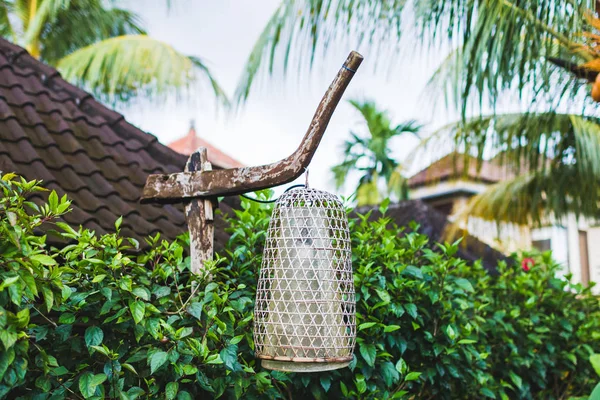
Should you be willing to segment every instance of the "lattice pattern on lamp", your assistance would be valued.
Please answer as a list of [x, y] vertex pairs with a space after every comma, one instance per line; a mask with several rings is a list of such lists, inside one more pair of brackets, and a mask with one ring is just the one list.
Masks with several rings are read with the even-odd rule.
[[319, 190], [303, 188], [284, 193], [276, 203], [269, 227], [257, 289], [254, 338], [256, 354], [267, 368], [290, 370], [302, 370], [282, 366], [274, 363], [265, 364], [265, 360], [299, 363], [335, 363], [332, 365], [313, 368], [312, 371], [344, 367], [352, 359], [356, 333], [355, 318], [355, 297], [351, 261], [351, 251], [347, 217], [342, 204], [336, 196]]

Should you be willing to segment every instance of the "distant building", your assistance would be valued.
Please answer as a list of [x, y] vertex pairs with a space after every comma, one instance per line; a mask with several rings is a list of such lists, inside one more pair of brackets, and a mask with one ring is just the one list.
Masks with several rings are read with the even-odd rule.
[[[563, 265], [563, 273], [572, 273], [575, 281], [586, 284], [591, 281], [600, 282], [600, 246], [593, 246], [592, 243], [600, 243], [600, 224], [596, 221], [590, 221], [570, 215], [559, 223], [552, 224], [539, 228], [524, 227], [511, 224], [499, 224], [478, 220], [469, 222], [468, 231], [483, 241], [507, 252], [519, 249], [536, 248], [543, 251], [552, 250], [555, 259]], [[475, 158], [456, 157], [450, 153], [408, 179], [412, 198], [420, 199], [450, 218], [456, 215], [472, 196], [482, 192], [490, 185], [506, 179], [514, 178], [514, 174], [504, 168], [495, 159], [483, 161], [479, 169]]]
[[246, 166], [225, 153], [197, 135], [194, 124], [193, 119], [190, 124], [190, 128], [187, 134], [179, 139], [175, 140], [166, 146], [177, 152], [184, 155], [190, 155], [200, 147], [206, 147], [208, 158], [212, 165], [217, 168], [233, 168], [242, 167]]

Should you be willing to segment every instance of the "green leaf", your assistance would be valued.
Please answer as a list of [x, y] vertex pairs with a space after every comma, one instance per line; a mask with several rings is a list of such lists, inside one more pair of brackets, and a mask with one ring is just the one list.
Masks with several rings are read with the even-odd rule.
[[5, 288], [10, 286], [14, 284], [19, 280], [19, 276], [10, 276], [12, 277], [8, 277], [3, 280], [2, 284], [0, 284], [0, 291], [3, 291]]
[[123, 363], [122, 366], [124, 368], [128, 370], [136, 375], [138, 375], [137, 371], [136, 370], [131, 364], [127, 363]]
[[239, 335], [232, 338], [229, 343], [233, 345], [234, 344], [238, 344], [244, 337], [244, 335]]
[[4, 376], [4, 375], [13, 362], [15, 358], [15, 352], [13, 348], [10, 348], [6, 351], [4, 351], [0, 352], [0, 381], [1, 383]]
[[389, 325], [384, 328], [384, 333], [394, 332], [395, 331], [400, 329], [401, 327], [398, 325]]
[[130, 301], [129, 306], [132, 316], [136, 324], [141, 322], [143, 320], [145, 312], [145, 303], [142, 301], [137, 300], [139, 301]]
[[359, 346], [359, 349], [360, 353], [365, 360], [368, 365], [372, 367], [374, 366], [377, 352], [376, 348], [374, 344], [369, 344], [362, 342], [361, 342]]
[[157, 288], [153, 291], [153, 293], [157, 299], [163, 297], [167, 296], [171, 293], [171, 289], [167, 286], [161, 286]]
[[380, 213], [383, 215], [385, 214], [389, 207], [389, 205], [391, 201], [389, 197], [387, 197], [380, 203], [379, 208]]
[[86, 346], [90, 347], [91, 346], [97, 346], [101, 344], [104, 336], [102, 329], [96, 326], [91, 326], [86, 329], [84, 337], [86, 345]]
[[589, 398], [589, 400], [600, 400], [600, 383], [598, 383], [595, 387], [591, 394]]
[[423, 279], [423, 275], [421, 269], [417, 267], [410, 265], [409, 265], [402, 271], [402, 275], [409, 275], [414, 277], [418, 279]]
[[185, 375], [189, 375], [196, 374], [197, 371], [198, 373], [198, 368], [195, 366], [188, 364], [183, 367], [183, 370]]
[[389, 387], [396, 383], [400, 379], [400, 375], [392, 362], [386, 361], [381, 365], [380, 370], [385, 383], [387, 387]]
[[355, 379], [355, 383], [358, 391], [361, 395], [363, 393], [366, 391], [367, 387], [364, 376], [360, 374], [357, 374]]
[[139, 287], [137, 287], [133, 289], [132, 293], [136, 296], [146, 301], [149, 301], [150, 299], [150, 292], [145, 288]]
[[186, 391], [180, 391], [177, 396], [177, 400], [193, 400], [192, 396]]
[[101, 384], [105, 381], [106, 381], [107, 377], [104, 373], [99, 373], [101, 374], [97, 374], [92, 377], [92, 381], [91, 381], [94, 386], [97, 386]]
[[99, 274], [101, 275], [97, 275], [93, 278], [92, 283], [97, 283], [101, 282], [105, 279], [107, 275], [105, 274]]
[[421, 373], [419, 372], [411, 372], [406, 376], [405, 381], [411, 381], [416, 380], [420, 377]]
[[54, 301], [54, 295], [52, 291], [49, 287], [45, 286], [41, 286], [41, 290], [43, 294], [45, 307], [47, 312], [50, 312], [52, 308]]
[[323, 388], [326, 391], [324, 392], [328, 392], [331, 386], [332, 381], [330, 375], [322, 375], [320, 378], [320, 383]]
[[459, 278], [455, 280], [455, 284], [467, 292], [474, 292], [474, 289], [470, 281], [466, 279], [462, 278]]
[[188, 313], [193, 316], [197, 319], [200, 319], [202, 312], [203, 307], [203, 303], [195, 302], [191, 303], [187, 310]]
[[36, 261], [43, 265], [48, 266], [52, 266], [57, 264], [55, 260], [51, 257], [47, 255], [41, 254], [34, 254], [36, 255], [31, 255], [29, 258], [34, 261]]
[[93, 349], [98, 352], [108, 357], [110, 355], [107, 349], [103, 346], [90, 346], [91, 349]]
[[600, 377], [600, 354], [592, 354], [589, 358], [590, 362], [592, 365], [598, 376], [599, 375]]
[[408, 366], [405, 361], [401, 358], [402, 359], [399, 359], [395, 366], [396, 369], [399, 373], [404, 375], [407, 371], [408, 370]]
[[79, 389], [84, 398], [89, 398], [95, 395], [96, 390], [99, 385], [103, 383], [106, 379], [106, 374], [99, 374], [95, 375], [91, 372], [84, 372], [79, 379]]
[[8, 329], [0, 329], [0, 341], [3, 345], [5, 350], [10, 348], [16, 343], [17, 339], [17, 333], [13, 331]]
[[172, 400], [176, 398], [178, 392], [179, 386], [180, 385], [176, 382], [169, 382], [166, 386], [165, 391], [165, 395], [167, 400]]
[[518, 389], [521, 389], [522, 387], [522, 378], [516, 374], [512, 371], [509, 371], [509, 375], [512, 381]]
[[163, 351], [159, 351], [152, 354], [149, 359], [150, 366], [151, 370], [150, 373], [152, 374], [161, 367], [165, 364], [168, 358], [168, 353], [167, 353]]
[[379, 289], [375, 289], [376, 292], [382, 301], [388, 303], [391, 301], [391, 297], [389, 293], [385, 290]]
[[363, 323], [359, 325], [359, 331], [370, 328], [378, 324], [375, 322], [366, 322], [368, 323]]
[[58, 202], [59, 200], [56, 191], [55, 192], [53, 189], [48, 198], [48, 204], [50, 208], [51, 211], [56, 212], [58, 206]]
[[234, 344], [228, 346], [220, 351], [219, 355], [224, 364], [225, 364], [226, 368], [232, 371], [241, 371], [242, 368], [237, 359], [238, 346]]
[[414, 319], [416, 318], [418, 314], [417, 311], [417, 307], [416, 305], [412, 303], [407, 303], [409, 304], [404, 304], [403, 306], [407, 313]]
[[344, 381], [340, 381], [340, 389], [345, 398], [346, 397], [348, 396], [348, 390], [347, 386], [342, 382]]
[[458, 341], [458, 344], [473, 344], [478, 342], [476, 340], [468, 339], [462, 339]]
[[62, 324], [71, 324], [76, 321], [74, 320], [76, 319], [74, 314], [70, 313], [63, 313], [59, 318], [59, 323]]

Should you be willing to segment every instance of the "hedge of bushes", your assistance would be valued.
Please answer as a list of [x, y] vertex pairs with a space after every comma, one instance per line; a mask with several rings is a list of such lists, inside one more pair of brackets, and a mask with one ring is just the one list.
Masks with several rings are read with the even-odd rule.
[[[478, 263], [468, 264], [455, 256], [459, 244], [433, 245], [426, 236], [394, 226], [386, 217], [370, 223], [365, 215], [351, 222], [358, 315], [358, 340], [351, 368], [316, 374], [289, 374], [263, 370], [253, 355], [252, 319], [255, 285], [270, 212], [254, 203], [246, 203], [229, 221], [232, 236], [226, 248], [208, 268], [212, 280], [190, 274], [185, 237], [172, 243], [149, 237], [149, 250], [140, 252], [137, 241], [114, 235], [99, 236], [55, 221], [70, 208], [68, 200], [50, 193], [47, 204], [40, 207], [25, 201], [27, 192], [41, 190], [38, 184], [7, 175], [1, 179], [0, 221], [0, 397], [44, 399], [77, 398], [155, 398], [178, 399], [207, 398], [281, 398], [440, 399], [521, 398], [560, 399], [591, 393], [596, 377], [588, 356], [600, 350], [600, 307], [590, 290], [555, 277], [557, 267], [548, 254], [534, 255], [524, 263], [499, 264], [497, 276], [490, 276]], [[41, 224], [55, 223], [56, 229], [69, 244], [59, 249], [48, 247], [46, 237], [33, 234]]]

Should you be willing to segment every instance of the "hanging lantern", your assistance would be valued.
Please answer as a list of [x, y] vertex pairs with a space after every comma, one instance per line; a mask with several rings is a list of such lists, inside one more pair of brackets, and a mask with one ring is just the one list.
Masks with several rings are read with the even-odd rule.
[[262, 366], [269, 369], [294, 372], [311, 372], [337, 369], [347, 366], [352, 359], [356, 336], [355, 315], [355, 297], [351, 261], [351, 249], [347, 217], [341, 201], [333, 194], [313, 189], [303, 188], [289, 191], [283, 194], [275, 205], [269, 227], [257, 289], [254, 336], [256, 356], [262, 360]]

